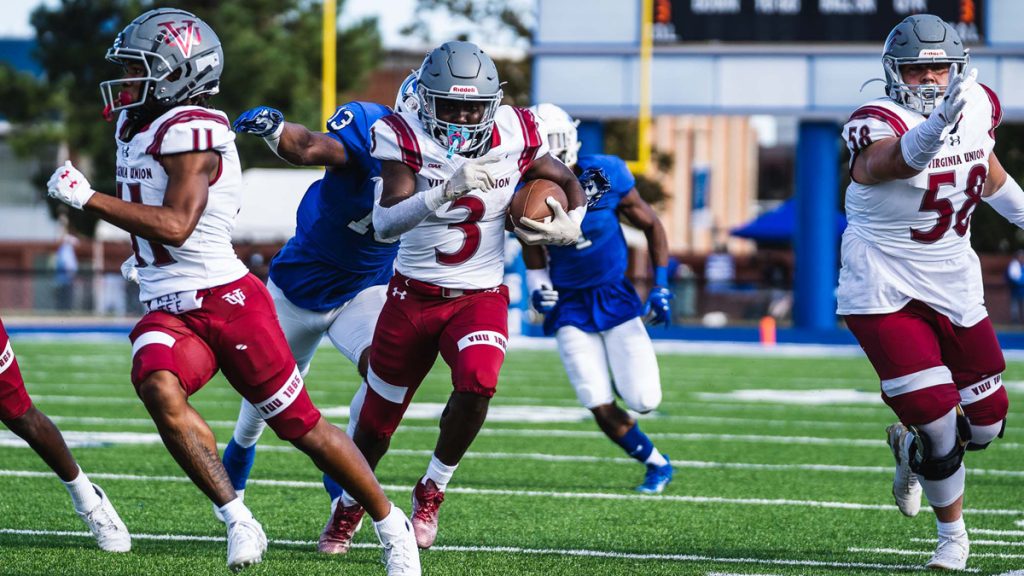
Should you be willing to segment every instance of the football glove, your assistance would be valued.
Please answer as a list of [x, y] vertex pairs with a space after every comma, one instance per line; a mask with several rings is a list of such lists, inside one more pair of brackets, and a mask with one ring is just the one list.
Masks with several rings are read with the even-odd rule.
[[440, 188], [440, 194], [429, 194], [425, 199], [428, 203], [428, 207], [435, 210], [445, 203], [455, 200], [474, 190], [479, 190], [483, 192], [488, 192], [494, 187], [497, 180], [498, 164], [500, 159], [496, 157], [487, 157], [477, 160], [469, 160], [462, 164], [455, 172]]
[[232, 128], [235, 132], [248, 133], [264, 138], [272, 136], [283, 126], [284, 118], [283, 114], [278, 110], [270, 107], [262, 106], [258, 106], [242, 113], [232, 124]]
[[554, 308], [558, 301], [559, 293], [551, 287], [543, 284], [539, 289], [534, 290], [531, 295], [531, 305], [536, 311], [542, 314], [547, 314]]
[[933, 114], [938, 117], [948, 126], [955, 124], [959, 118], [967, 102], [967, 93], [976, 82], [978, 72], [976, 68], [967, 73], [954, 75], [949, 81], [942, 101]]
[[95, 193], [85, 176], [73, 166], [69, 160], [61, 167], [57, 168], [46, 184], [49, 196], [77, 209], [81, 210]]
[[654, 286], [651, 290], [644, 307], [643, 314], [645, 323], [649, 325], [656, 325], [663, 324], [667, 328], [671, 323], [671, 312], [670, 301], [674, 296], [667, 288], [660, 286]]
[[513, 231], [525, 244], [533, 245], [540, 244], [550, 244], [564, 246], [575, 244], [582, 233], [581, 228], [581, 223], [586, 213], [586, 206], [578, 206], [567, 213], [554, 197], [547, 197], [546, 202], [552, 211], [554, 217], [540, 221], [520, 217], [520, 222]]
[[122, 264], [120, 268], [121, 274], [126, 281], [138, 284], [139, 280], [138, 271], [136, 265], [136, 259], [134, 255], [128, 257]]
[[949, 80], [943, 100], [928, 117], [925, 121], [912, 128], [900, 138], [901, 151], [905, 162], [908, 166], [918, 171], [924, 170], [942, 147], [950, 127], [955, 125], [966, 105], [968, 92], [976, 82], [977, 69], [973, 69], [968, 73], [955, 75]]

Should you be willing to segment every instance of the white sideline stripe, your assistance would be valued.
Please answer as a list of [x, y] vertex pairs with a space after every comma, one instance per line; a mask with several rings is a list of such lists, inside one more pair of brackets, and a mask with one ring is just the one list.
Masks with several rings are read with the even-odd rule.
[[[802, 566], [824, 568], [841, 568], [919, 571], [921, 567], [914, 565], [849, 562], [832, 562], [805, 560], [717, 557], [698, 555], [617, 552], [600, 550], [543, 548], [527, 548], [512, 546], [474, 546], [438, 545], [430, 548], [436, 552], [522, 554], [604, 558], [638, 560], [654, 560], [678, 562], [689, 562], [774, 565], [779, 566]], [[141, 540], [213, 542], [226, 542], [226, 537], [178, 534], [157, 534], [133, 533], [131, 538]], [[93, 537], [90, 532], [13, 529], [0, 529], [0, 534], [43, 536], [54, 536]], [[269, 539], [270, 544], [290, 546], [312, 546], [317, 543], [313, 541]], [[380, 549], [379, 545], [367, 543], [355, 543], [351, 547], [362, 549]]]
[[[1024, 547], [1024, 541], [1012, 541], [990, 540], [975, 540], [971, 539], [969, 544], [972, 546], [1009, 546]], [[922, 543], [930, 543], [934, 544], [935, 540], [934, 539], [920, 538], [911, 538], [911, 542]]]
[[975, 529], [967, 529], [971, 534], [975, 534], [997, 536], [1009, 536], [1024, 537], [1024, 531], [1014, 530], [998, 530], [977, 528]]
[[[929, 556], [934, 554], [934, 550], [923, 550], [923, 551], [888, 548], [864, 548], [852, 547], [847, 549], [848, 552], [859, 553], [885, 554], [906, 555], [914, 555]], [[971, 552], [970, 558], [986, 558], [1009, 559], [1024, 559], [1024, 554], [990, 553], [979, 553]]]
[[[593, 500], [622, 500], [640, 502], [712, 503], [742, 505], [771, 506], [786, 506], [856, 510], [896, 510], [896, 505], [869, 504], [827, 501], [779, 499], [737, 498], [672, 495], [649, 495], [618, 493], [535, 491], [503, 489], [488, 489], [450, 486], [445, 492], [452, 494], [528, 497], [538, 497]], [[185, 476], [153, 476], [90, 472], [89, 477], [98, 479], [137, 481], [147, 481], [192, 482]], [[248, 484], [284, 487], [322, 489], [322, 481], [250, 479]], [[0, 477], [52, 478], [52, 472], [9, 470], [0, 469]], [[964, 513], [979, 515], [1014, 516], [1024, 515], [1024, 510], [964, 509]], [[411, 486], [383, 484], [382, 489], [394, 491], [409, 491]]]

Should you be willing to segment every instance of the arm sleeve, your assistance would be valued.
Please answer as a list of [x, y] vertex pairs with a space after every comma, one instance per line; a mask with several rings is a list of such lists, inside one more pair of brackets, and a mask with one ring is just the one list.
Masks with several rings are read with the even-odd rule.
[[231, 129], [227, 118], [222, 112], [198, 108], [189, 108], [168, 119], [156, 129], [153, 142], [147, 150], [150, 155], [158, 156], [211, 150], [222, 154], [234, 142], [235, 134]]

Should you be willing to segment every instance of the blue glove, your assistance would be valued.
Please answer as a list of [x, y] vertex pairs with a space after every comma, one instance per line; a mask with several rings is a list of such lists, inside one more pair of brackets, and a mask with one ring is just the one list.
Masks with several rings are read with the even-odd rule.
[[536, 311], [542, 314], [547, 314], [554, 308], [558, 300], [558, 292], [549, 286], [544, 286], [533, 291], [531, 295], [531, 305]]
[[670, 301], [674, 296], [667, 288], [660, 286], [654, 286], [651, 290], [646, 302], [643, 312], [645, 323], [652, 325], [664, 324], [667, 328], [671, 323], [671, 314]]
[[235, 132], [246, 133], [250, 133], [260, 137], [265, 137], [273, 135], [284, 122], [284, 115], [278, 110], [264, 106], [258, 106], [242, 113], [234, 122], [232, 127]]

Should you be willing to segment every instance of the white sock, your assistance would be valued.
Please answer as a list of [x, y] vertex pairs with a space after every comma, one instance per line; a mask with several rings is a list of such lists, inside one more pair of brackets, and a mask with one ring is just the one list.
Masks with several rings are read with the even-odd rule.
[[966, 531], [965, 523], [961, 515], [961, 517], [955, 521], [946, 523], [937, 519], [937, 524], [938, 536], [941, 538], [951, 538], [964, 535]]
[[669, 463], [666, 458], [660, 453], [655, 446], [645, 462], [646, 465], [653, 465], [659, 467], [664, 466]]
[[383, 544], [395, 538], [412, 532], [412, 527], [403, 511], [393, 504], [389, 513], [383, 520], [373, 522], [375, 530], [382, 544]]
[[432, 455], [431, 460], [428, 466], [426, 474], [421, 481], [424, 485], [427, 479], [433, 480], [439, 490], [443, 492], [446, 488], [459, 464], [449, 466], [440, 461], [435, 455]]
[[101, 499], [86, 474], [79, 467], [79, 472], [76, 478], [68, 482], [62, 482], [68, 491], [73, 502], [74, 507], [77, 512], [86, 513], [91, 511], [101, 503]]
[[346, 490], [340, 498], [341, 505], [347, 508], [359, 504]]
[[254, 445], [258, 441], [267, 426], [260, 413], [251, 403], [243, 400], [233, 434], [233, 438], [236, 443], [243, 448], [248, 448]]
[[219, 508], [226, 525], [230, 527], [233, 524], [239, 521], [254, 519], [251, 511], [246, 507], [241, 498], [236, 498]]

